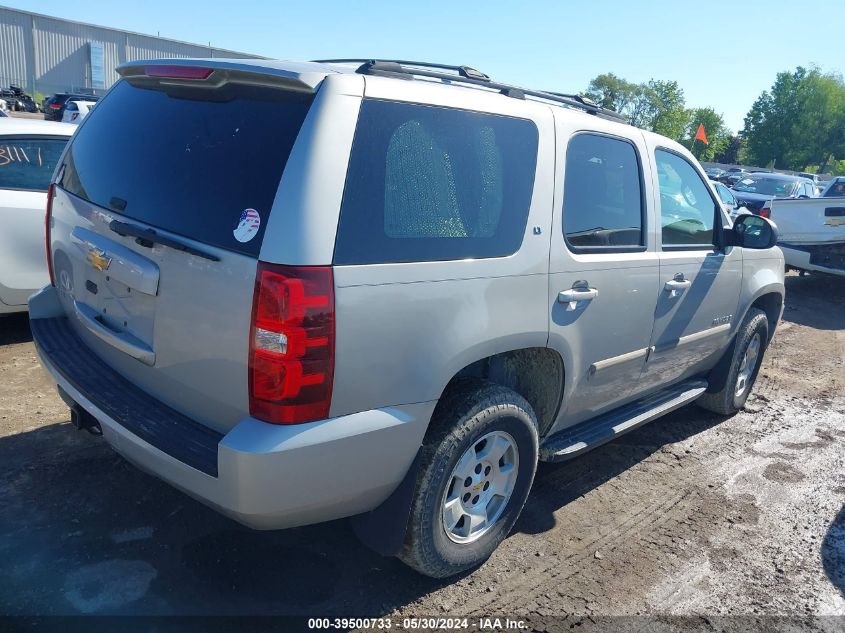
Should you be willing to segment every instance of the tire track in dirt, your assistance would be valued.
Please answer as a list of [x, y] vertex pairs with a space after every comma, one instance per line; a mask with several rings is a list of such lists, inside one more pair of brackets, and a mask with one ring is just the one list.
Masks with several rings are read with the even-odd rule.
[[464, 605], [468, 613], [488, 613], [517, 606], [536, 596], [547, 592], [551, 586], [555, 586], [587, 568], [586, 562], [594, 559], [596, 552], [606, 551], [610, 552], [623, 542], [640, 535], [646, 530], [671, 521], [679, 510], [685, 510], [691, 500], [693, 493], [688, 491], [674, 496], [663, 504], [656, 506], [642, 506], [633, 514], [614, 526], [608, 533], [584, 543], [563, 557], [554, 559], [554, 564], [535, 567], [528, 573], [521, 574], [515, 572], [503, 582], [507, 588], [493, 596], [482, 596], [474, 600], [467, 601]]

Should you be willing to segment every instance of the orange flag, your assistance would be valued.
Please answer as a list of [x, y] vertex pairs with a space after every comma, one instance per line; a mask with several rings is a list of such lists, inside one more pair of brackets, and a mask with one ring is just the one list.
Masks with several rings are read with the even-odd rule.
[[699, 126], [694, 140], [700, 140], [705, 144], [709, 144], [705, 131], [703, 123], [702, 122]]

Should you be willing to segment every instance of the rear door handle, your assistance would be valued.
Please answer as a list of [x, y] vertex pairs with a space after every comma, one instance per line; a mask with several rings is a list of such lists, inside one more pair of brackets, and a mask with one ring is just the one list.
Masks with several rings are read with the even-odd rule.
[[562, 303], [567, 303], [572, 301], [591, 300], [598, 296], [598, 290], [594, 288], [574, 288], [566, 291], [561, 291], [558, 296], [558, 301]]
[[563, 304], [567, 304], [567, 310], [575, 310], [579, 301], [590, 301], [594, 299], [598, 296], [598, 290], [587, 286], [578, 286], [567, 290], [559, 292], [557, 301]]

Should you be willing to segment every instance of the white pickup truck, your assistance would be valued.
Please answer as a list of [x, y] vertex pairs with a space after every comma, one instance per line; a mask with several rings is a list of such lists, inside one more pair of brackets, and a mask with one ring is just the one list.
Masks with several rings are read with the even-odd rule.
[[[770, 209], [769, 216], [778, 226], [780, 236], [778, 244], [783, 251], [787, 269], [821, 272], [837, 275], [845, 275], [845, 198], [829, 198], [793, 199], [775, 199], [765, 205]], [[760, 215], [766, 215], [764, 207]]]

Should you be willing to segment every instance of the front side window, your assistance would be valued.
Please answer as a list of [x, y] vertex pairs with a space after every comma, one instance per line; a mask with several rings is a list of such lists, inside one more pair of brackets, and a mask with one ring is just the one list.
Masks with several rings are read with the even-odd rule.
[[38, 139], [32, 138], [6, 138], [0, 137], [0, 189], [9, 189], [33, 191], [47, 191], [53, 171], [60, 156], [67, 142], [67, 138]]
[[655, 154], [660, 190], [660, 206], [663, 247], [689, 246], [696, 247], [714, 244], [714, 224], [716, 207], [708, 186], [689, 162], [678, 154], [658, 149]]
[[613, 249], [637, 249], [643, 246], [643, 207], [640, 166], [636, 151], [632, 144], [620, 139], [585, 133], [573, 137], [567, 150], [563, 205], [563, 230], [567, 242], [574, 251]]
[[522, 243], [532, 196], [537, 155], [538, 133], [534, 122], [510, 117], [431, 106], [372, 99], [363, 100], [352, 148], [340, 216], [335, 253], [335, 264], [361, 264], [499, 257], [514, 254]]

